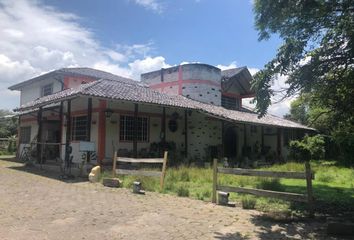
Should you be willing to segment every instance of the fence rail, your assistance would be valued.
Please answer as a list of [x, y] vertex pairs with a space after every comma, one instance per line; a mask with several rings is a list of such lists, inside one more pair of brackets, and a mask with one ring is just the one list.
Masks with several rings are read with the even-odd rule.
[[[114, 178], [115, 174], [124, 175], [146, 176], [149, 177], [160, 177], [160, 188], [163, 189], [164, 184], [164, 180], [166, 173], [166, 172], [168, 153], [166, 150], [164, 153], [164, 157], [162, 158], [134, 158], [118, 157], [117, 155], [117, 151], [114, 152], [112, 174]], [[161, 171], [155, 171], [139, 170], [119, 169], [116, 164], [120, 162], [129, 163], [158, 164], [162, 164], [162, 168]]]
[[[217, 166], [217, 159], [214, 159], [213, 166], [213, 181], [212, 202], [216, 203], [216, 191], [232, 192], [250, 194], [267, 197], [277, 198], [289, 201], [293, 201], [304, 202], [308, 204], [310, 214], [313, 215], [313, 206], [312, 179], [314, 179], [314, 174], [311, 170], [309, 162], [305, 163], [305, 172], [285, 172], [269, 171], [248, 169], [232, 168], [223, 168]], [[306, 180], [306, 194], [302, 194], [286, 192], [282, 192], [259, 189], [247, 188], [243, 187], [231, 186], [226, 186], [218, 185], [217, 181], [218, 177], [218, 173], [225, 174], [229, 174], [243, 176], [269, 177], [274, 178], [301, 179]]]

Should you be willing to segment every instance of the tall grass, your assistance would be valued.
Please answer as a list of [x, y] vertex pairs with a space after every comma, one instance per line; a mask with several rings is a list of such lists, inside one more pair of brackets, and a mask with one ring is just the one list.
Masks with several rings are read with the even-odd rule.
[[[316, 199], [329, 203], [337, 203], [354, 209], [354, 169], [345, 167], [337, 166], [332, 162], [311, 162], [312, 168], [315, 172], [316, 177], [313, 183], [314, 194]], [[207, 201], [211, 201], [212, 179], [212, 168], [201, 168], [181, 166], [182, 167], [171, 168], [167, 169], [165, 181], [165, 186], [162, 192], [181, 196], [188, 196], [192, 198]], [[218, 184], [263, 189], [277, 191], [285, 191], [299, 193], [306, 193], [306, 181], [299, 179], [279, 179], [218, 174]], [[282, 211], [287, 210], [293, 205], [288, 202], [276, 199], [255, 197], [256, 201], [255, 208], [264, 211]], [[158, 178], [153, 178], [130, 176], [119, 176], [123, 181], [123, 187], [131, 188], [133, 181], [140, 180], [146, 191], [152, 191], [161, 192], [160, 187]], [[276, 171], [304, 171], [304, 164], [291, 162], [283, 164], [275, 165], [264, 169]], [[242, 202], [243, 196], [239, 194], [230, 194], [230, 201]]]

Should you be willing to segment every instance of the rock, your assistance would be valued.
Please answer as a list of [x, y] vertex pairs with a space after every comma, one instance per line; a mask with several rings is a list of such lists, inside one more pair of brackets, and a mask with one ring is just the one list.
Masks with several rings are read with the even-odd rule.
[[89, 176], [89, 181], [93, 183], [96, 182], [98, 182], [100, 177], [101, 171], [101, 167], [99, 166], [94, 167], [92, 168], [90, 173]]
[[103, 181], [103, 185], [107, 187], [111, 187], [116, 188], [120, 187], [122, 182], [120, 179], [116, 178], [104, 178]]

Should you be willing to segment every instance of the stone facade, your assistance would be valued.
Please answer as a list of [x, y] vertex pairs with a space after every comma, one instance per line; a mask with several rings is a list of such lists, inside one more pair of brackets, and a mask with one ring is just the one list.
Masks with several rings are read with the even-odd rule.
[[148, 73], [146, 73], [141, 75], [141, 80], [152, 88], [160, 92], [175, 95], [182, 95], [194, 100], [219, 106], [221, 105], [221, 70], [213, 66], [205, 64], [186, 64]]

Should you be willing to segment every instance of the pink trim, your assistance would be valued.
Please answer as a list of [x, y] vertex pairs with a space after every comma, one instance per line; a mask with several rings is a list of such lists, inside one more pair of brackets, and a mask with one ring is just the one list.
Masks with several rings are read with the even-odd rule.
[[233, 93], [223, 92], [222, 95], [227, 97], [236, 98], [241, 98], [241, 96], [239, 94], [235, 93]]
[[81, 77], [68, 76], [64, 77], [64, 89], [66, 89], [76, 86], [80, 85], [84, 83], [87, 83], [95, 81], [93, 78], [87, 77]]
[[107, 107], [107, 101], [105, 100], [99, 100], [99, 110], [100, 108], [99, 115], [98, 135], [98, 160], [100, 165], [102, 165], [103, 160], [105, 156], [105, 150], [106, 130], [106, 121], [105, 114], [104, 112]]
[[192, 80], [181, 80], [169, 82], [164, 82], [156, 84], [150, 85], [150, 88], [154, 89], [158, 89], [162, 88], [162, 90], [167, 87], [179, 85], [179, 94], [182, 94], [182, 86], [185, 84], [204, 84], [213, 86], [220, 87], [220, 84], [213, 82], [215, 81], [208, 80], [204, 80], [194, 79]]
[[182, 66], [180, 64], [178, 72], [178, 94], [181, 95], [182, 95], [182, 88], [183, 82], [182, 84], [183, 78]]

